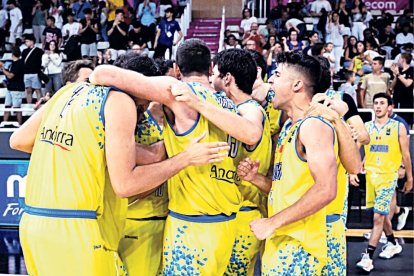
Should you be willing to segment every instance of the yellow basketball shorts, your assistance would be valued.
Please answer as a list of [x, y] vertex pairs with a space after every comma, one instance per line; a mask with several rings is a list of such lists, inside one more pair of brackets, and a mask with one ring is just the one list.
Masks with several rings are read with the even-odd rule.
[[256, 219], [262, 218], [263, 216], [259, 210], [255, 208], [244, 207], [239, 210], [236, 216], [236, 239], [234, 243], [229, 265], [228, 264], [227, 269], [225, 275], [247, 275], [251, 276], [254, 275], [254, 269], [257, 258], [257, 256], [260, 251], [262, 245], [262, 241], [258, 240], [255, 236], [250, 229], [250, 222]]
[[95, 219], [76, 218], [61, 218], [31, 215], [27, 213], [24, 213], [20, 222], [19, 235], [28, 274], [34, 276], [53, 276], [57, 275], [62, 276], [66, 275], [71, 276], [75, 275], [86, 276], [103, 276], [125, 275], [123, 264], [116, 251], [105, 248], [105, 243], [101, 235], [99, 227]]
[[374, 212], [383, 215], [388, 215], [390, 211], [391, 200], [395, 191], [395, 188], [397, 184], [398, 174], [381, 174], [367, 173], [366, 178], [366, 208], [373, 208]]
[[341, 215], [328, 215], [327, 218], [327, 235], [328, 257], [328, 262], [322, 270], [322, 275], [328, 276], [333, 275], [337, 276], [346, 275], [346, 244], [345, 227]]
[[229, 262], [235, 238], [235, 214], [231, 216], [220, 215], [214, 216], [188, 216], [175, 213], [171, 211], [166, 221], [163, 245], [163, 254], [161, 275], [198, 275], [202, 276], [223, 275]]
[[119, 253], [124, 263], [129, 276], [142, 275], [157, 275], [158, 271], [159, 271], [162, 257], [162, 246], [165, 222], [165, 218], [161, 219], [136, 220], [132, 219], [127, 219], [123, 237], [120, 242]]
[[283, 276], [300, 275], [304, 276], [307, 275], [320, 275], [321, 269], [322, 268], [319, 261], [313, 256], [304, 250], [299, 241], [288, 236], [277, 236], [270, 239], [266, 240], [264, 253], [262, 260], [262, 276], [266, 276], [283, 275]]

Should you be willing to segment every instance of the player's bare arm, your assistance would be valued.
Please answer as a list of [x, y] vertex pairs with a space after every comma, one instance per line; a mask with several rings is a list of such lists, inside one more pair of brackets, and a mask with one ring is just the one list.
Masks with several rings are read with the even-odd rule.
[[[148, 165], [140, 166], [136, 166], [136, 145], [134, 136], [134, 132], [136, 124], [136, 111], [134, 102], [127, 94], [110, 92], [104, 109], [106, 134], [105, 139], [105, 148], [109, 174], [114, 190], [119, 197], [128, 197], [141, 194], [151, 190], [160, 185], [187, 166], [198, 165], [222, 161], [225, 156], [227, 156], [229, 147], [226, 142], [196, 143], [204, 137], [202, 135], [195, 140], [181, 153], [171, 158], [164, 161]], [[129, 114], [129, 116], [124, 116], [124, 114]]]
[[276, 229], [295, 222], [315, 213], [330, 203], [336, 197], [337, 181], [337, 166], [333, 143], [334, 137], [334, 133], [330, 127], [318, 119], [309, 118], [301, 126], [298, 138], [298, 147], [303, 145], [306, 150], [305, 158], [309, 164], [310, 171], [315, 183], [302, 197], [299, 201], [270, 218], [264, 219], [259, 219], [251, 222], [251, 229], [258, 239], [265, 239], [272, 235]]

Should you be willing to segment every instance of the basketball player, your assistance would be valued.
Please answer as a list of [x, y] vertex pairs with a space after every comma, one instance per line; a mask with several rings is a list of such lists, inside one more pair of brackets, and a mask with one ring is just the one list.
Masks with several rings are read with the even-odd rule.
[[365, 124], [370, 136], [371, 141], [365, 148], [365, 164], [367, 187], [366, 200], [368, 208], [373, 208], [374, 214], [374, 224], [368, 246], [357, 266], [368, 273], [374, 269], [373, 262], [373, 256], [382, 233], [384, 231], [387, 238], [387, 243], [379, 254], [380, 258], [389, 259], [402, 252], [402, 248], [395, 239], [393, 234], [391, 222], [388, 215], [390, 211], [391, 200], [395, 192], [398, 176], [398, 171], [402, 159], [406, 168], [407, 176], [407, 180], [404, 186], [405, 191], [412, 190], [413, 180], [408, 140], [404, 126], [399, 122], [389, 118], [388, 114], [391, 108], [392, 100], [390, 96], [384, 93], [377, 93], [373, 99], [374, 103], [375, 119]]
[[[234, 142], [230, 148], [230, 154], [221, 164], [196, 167], [189, 167], [170, 179], [168, 183], [169, 205], [170, 212], [166, 222], [163, 245], [162, 274], [179, 274], [222, 275], [225, 271], [230, 258], [235, 236], [235, 223], [234, 219], [242, 201], [242, 197], [236, 185], [236, 170], [233, 158], [239, 155], [237, 148]], [[208, 121], [204, 115], [189, 108], [186, 104], [176, 101], [170, 90], [171, 84], [180, 84], [177, 80], [166, 77], [148, 78], [136, 73], [115, 68], [111, 66], [102, 66], [96, 69], [90, 78], [94, 82], [115, 86], [129, 92], [138, 97], [156, 101], [166, 106], [166, 119], [164, 123], [164, 141], [168, 156], [173, 156], [182, 151], [192, 137], [196, 136], [203, 131], [208, 131], [204, 140], [213, 141], [235, 138], [249, 145], [254, 145], [261, 139], [261, 131], [251, 122], [236, 114], [237, 110], [233, 102], [224, 95], [218, 94], [211, 90], [208, 78], [211, 71], [210, 56], [210, 51], [203, 41], [196, 39], [189, 39], [180, 45], [177, 51], [177, 58], [175, 68], [182, 80], [186, 81], [195, 94], [218, 107], [225, 107], [219, 110], [228, 115], [233, 113], [232, 125], [228, 127], [227, 131], [232, 137]], [[137, 83], [143, 85], [138, 88]]]
[[145, 158], [146, 152], [135, 145], [134, 136], [137, 115], [135, 103], [127, 94], [114, 91], [107, 87], [97, 86], [84, 82], [67, 85], [63, 88], [11, 136], [10, 143], [12, 148], [32, 153], [27, 177], [26, 208], [20, 223], [20, 237], [26, 264], [29, 274], [34, 275], [121, 275], [125, 272], [117, 252], [124, 225], [127, 208], [127, 200], [121, 198], [148, 192], [155, 188], [185, 167], [208, 163], [221, 160], [221, 154], [216, 153], [227, 148], [226, 143], [196, 143], [197, 140], [192, 141], [186, 150], [165, 161], [144, 166], [136, 166], [137, 159]]

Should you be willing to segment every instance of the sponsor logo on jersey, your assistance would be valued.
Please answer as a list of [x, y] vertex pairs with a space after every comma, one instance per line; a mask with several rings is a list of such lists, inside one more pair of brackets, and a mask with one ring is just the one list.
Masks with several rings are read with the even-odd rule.
[[70, 151], [69, 147], [72, 147], [74, 138], [72, 134], [61, 131], [50, 129], [45, 128], [44, 126], [40, 135], [40, 141], [43, 142], [56, 146], [66, 151]]
[[390, 150], [389, 149], [388, 145], [371, 145], [370, 148], [370, 152], [381, 152], [386, 153]]
[[223, 168], [217, 168], [216, 164], [211, 167], [210, 177], [214, 179], [225, 181], [229, 183], [233, 183], [236, 181], [240, 181], [240, 179], [235, 170], [227, 170]]

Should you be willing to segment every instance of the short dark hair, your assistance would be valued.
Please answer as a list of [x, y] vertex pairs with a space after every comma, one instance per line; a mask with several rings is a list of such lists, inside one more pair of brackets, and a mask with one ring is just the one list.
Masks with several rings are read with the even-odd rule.
[[250, 95], [252, 92], [253, 85], [256, 79], [257, 71], [257, 66], [255, 61], [252, 56], [248, 51], [240, 49], [228, 49], [218, 53], [215, 60], [221, 79], [229, 72], [234, 78], [235, 82], [239, 89], [245, 93]]
[[343, 71], [344, 79], [347, 81], [352, 77], [354, 76], [354, 72], [350, 70], [346, 70], [346, 69]]
[[12, 55], [18, 58], [21, 56], [21, 52], [19, 47], [13, 47], [11, 51]]
[[313, 95], [317, 93], [324, 93], [330, 86], [331, 79], [329, 65], [324, 62], [322, 58], [310, 56], [300, 53], [288, 52], [277, 54], [277, 63], [280, 64], [284, 63], [289, 67], [294, 69], [297, 72], [306, 78], [309, 84], [310, 91]]
[[116, 15], [120, 13], [125, 14], [123, 9], [121, 8], [117, 8], [119, 9], [116, 9], [115, 13]]
[[164, 10], [166, 11], [163, 12], [168, 13], [168, 12], [174, 14], [174, 12], [173, 8], [170, 7]]
[[316, 56], [320, 55], [323, 48], [324, 48], [324, 44], [322, 43], [314, 43], [316, 44], [311, 47], [311, 52], [312, 56]]
[[33, 34], [24, 34], [24, 40], [29, 40], [35, 42], [36, 40]]
[[153, 59], [147, 56], [141, 56], [135, 53], [128, 53], [118, 57], [116, 61], [115, 60], [114, 65], [119, 67], [137, 72], [142, 74], [146, 76], [159, 76], [160, 74], [156, 65]]
[[258, 68], [259, 67], [260, 67], [262, 71], [261, 75], [262, 79], [264, 79], [267, 73], [267, 64], [264, 58], [261, 54], [254, 50], [248, 50], [251, 55], [255, 61]]
[[92, 70], [94, 70], [95, 66], [92, 61], [83, 59], [81, 60], [77, 60], [69, 62], [66, 64], [63, 70], [63, 84], [65, 84], [68, 82], [74, 82], [77, 80], [78, 76], [79, 70], [83, 68], [88, 68]]
[[313, 34], [318, 34], [319, 37], [319, 33], [315, 31], [311, 31], [309, 34], [309, 38], [313, 36], [315, 35]]
[[12, 4], [16, 6], [16, 1], [14, 0], [8, 0], [7, 3], [8, 5]]
[[188, 39], [181, 43], [177, 50], [176, 58], [176, 62], [183, 76], [191, 76], [196, 75], [209, 76], [209, 70], [211, 62], [211, 55], [210, 50], [206, 43], [199, 39], [194, 38]]
[[410, 65], [412, 60], [412, 55], [409, 53], [401, 53], [401, 56], [400, 57], [404, 59], [408, 65]]
[[83, 11], [84, 14], [92, 14], [92, 9], [90, 8], [85, 8]]
[[49, 16], [48, 15], [47, 20], [52, 20], [53, 23], [57, 22], [56, 21], [56, 20], [53, 16]]
[[154, 60], [157, 66], [158, 70], [162, 76], [166, 75], [169, 69], [173, 68], [174, 61], [172, 60], [166, 60], [162, 58], [158, 58]]
[[374, 101], [379, 98], [383, 98], [387, 99], [387, 101], [388, 105], [392, 105], [393, 104], [391, 96], [385, 93], [385, 92], [381, 92], [376, 94], [373, 96], [373, 101]]
[[378, 56], [374, 58], [373, 57], [373, 61], [378, 61], [383, 67], [384, 63], [384, 58], [380, 56]]

